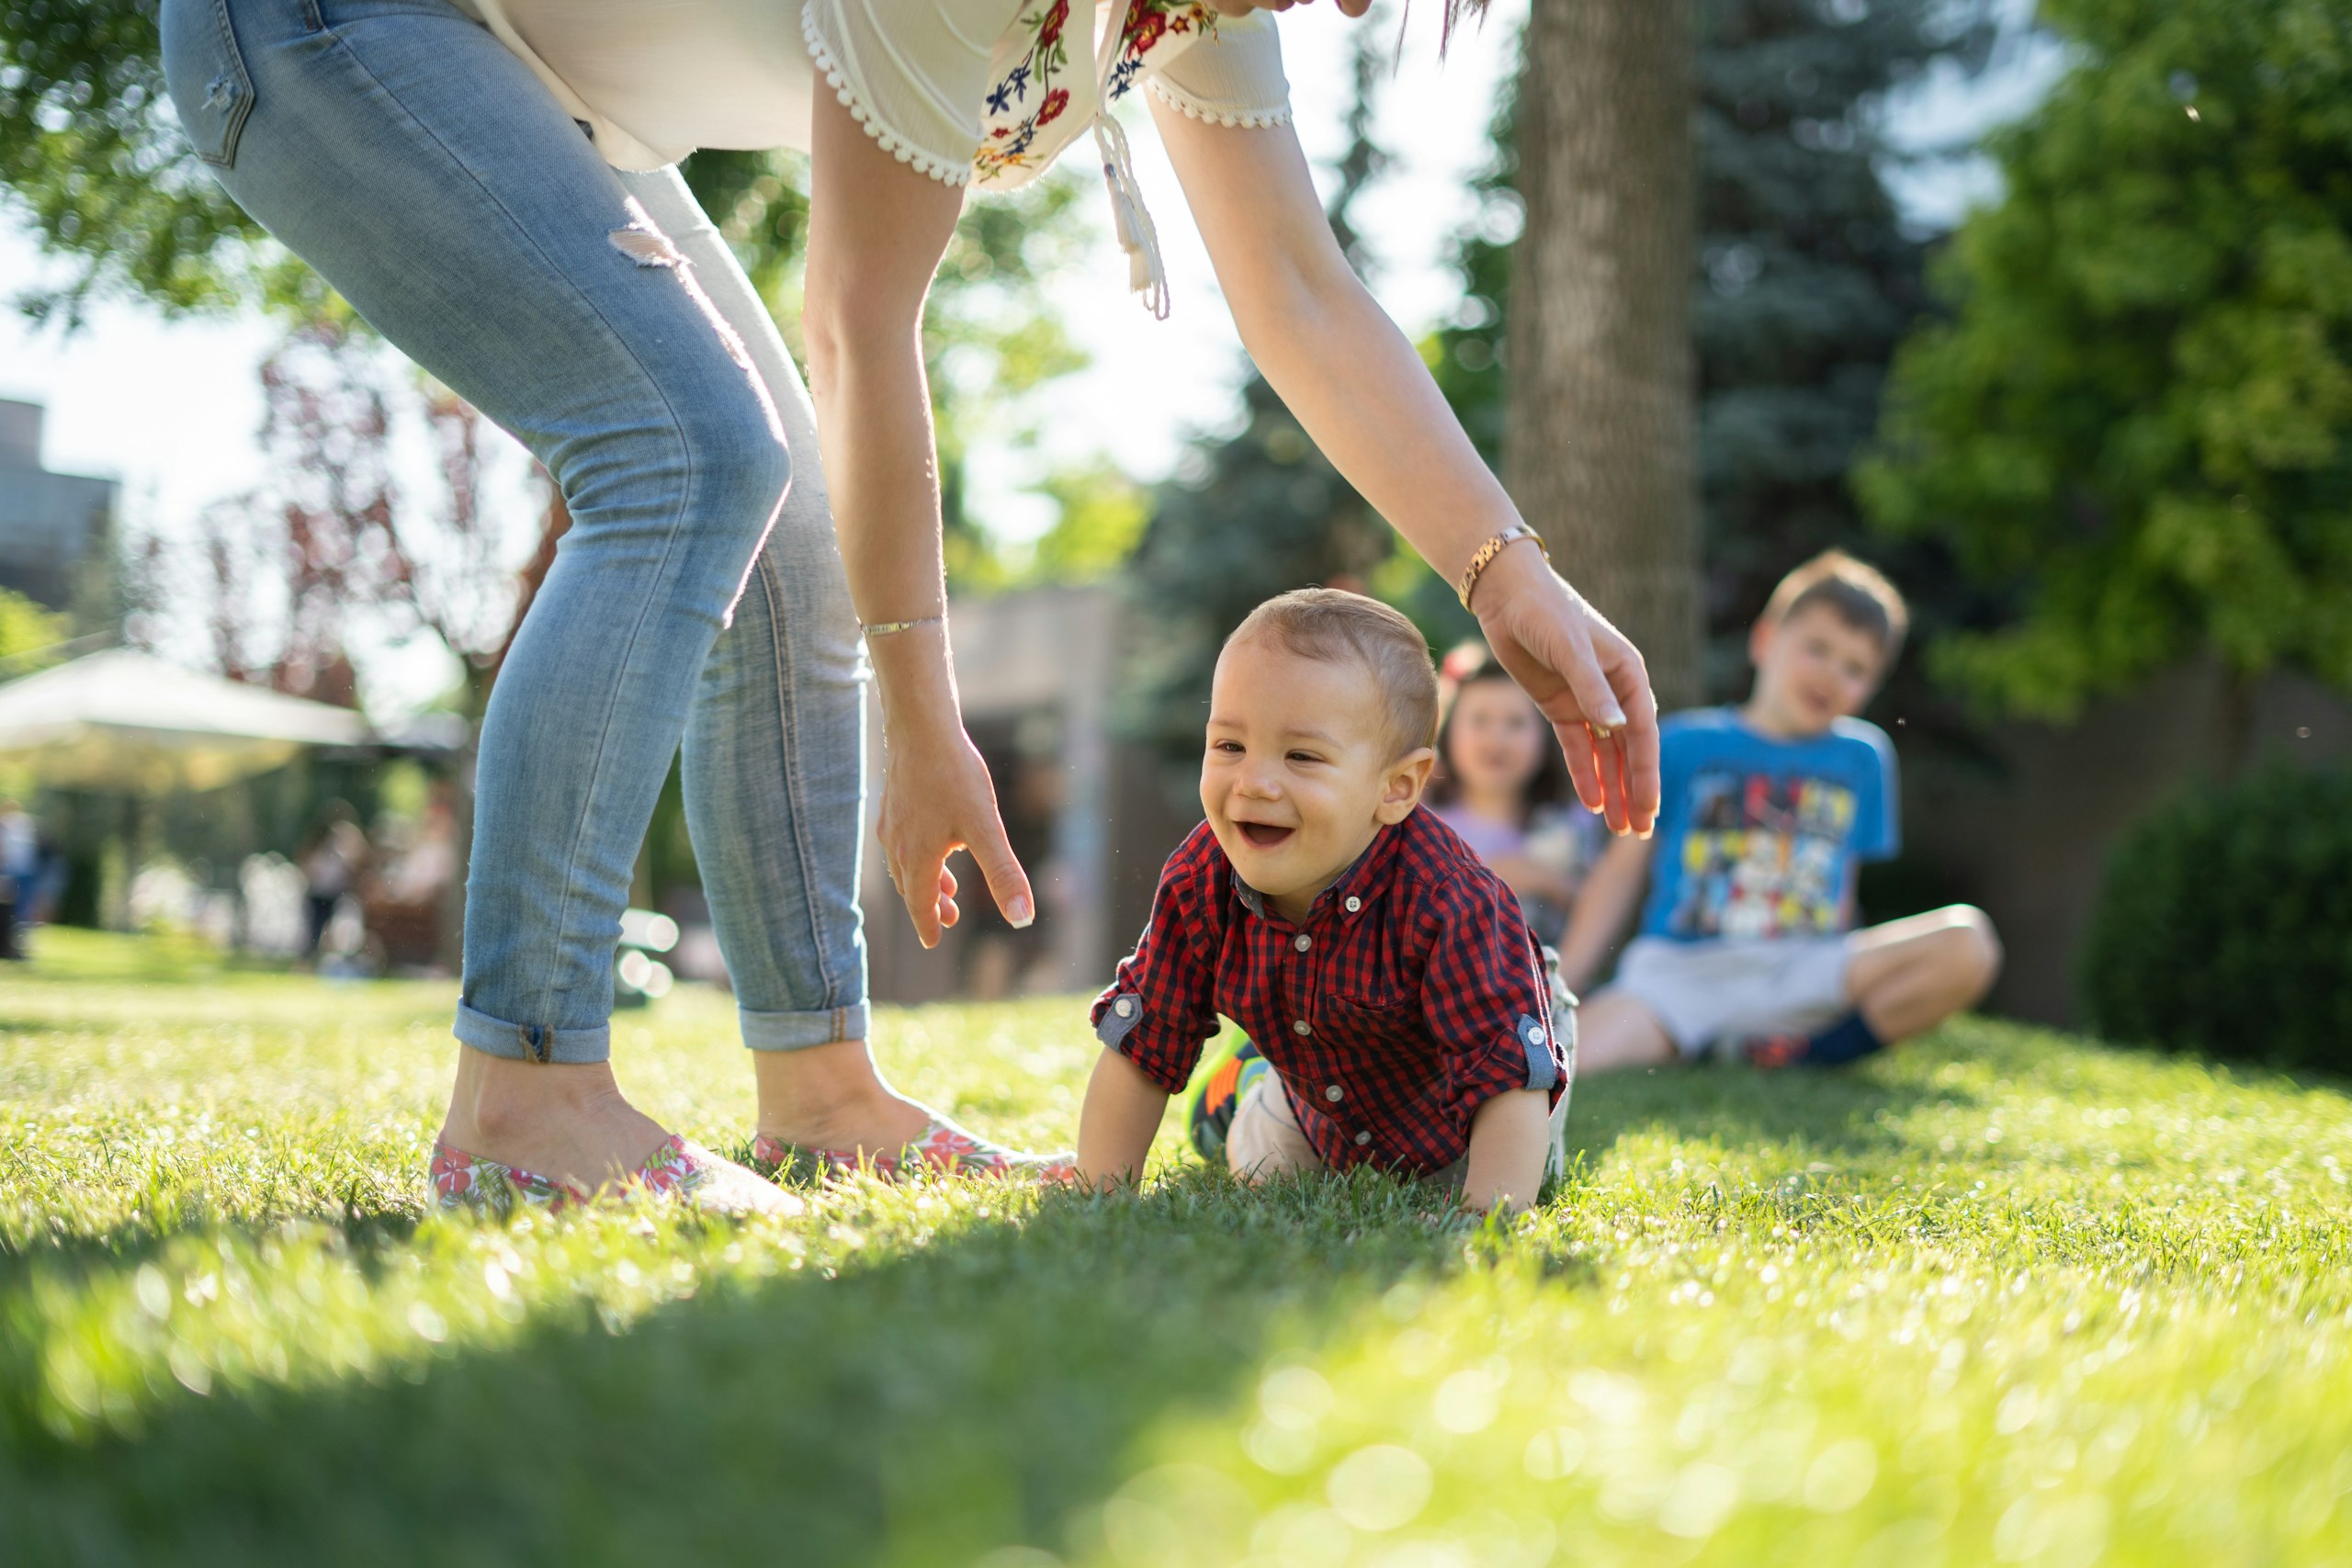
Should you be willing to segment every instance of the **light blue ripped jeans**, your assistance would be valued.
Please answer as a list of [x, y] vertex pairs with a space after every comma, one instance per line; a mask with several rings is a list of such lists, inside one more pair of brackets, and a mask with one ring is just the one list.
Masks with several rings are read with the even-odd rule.
[[669, 763], [683, 740], [687, 818], [750, 1047], [787, 1051], [866, 1033], [865, 952], [858, 905], [865, 663], [820, 479], [809, 399], [763, 307], [675, 171], [615, 172], [537, 79], [487, 31], [444, 0], [164, 0], [162, 23], [169, 89], [192, 142], [243, 209], [319, 271], [385, 337], [529, 447], [560, 485], [573, 521], [495, 683], [481, 739], [458, 1038], [495, 1056], [585, 1063], [608, 1055], [613, 958], [635, 862]]

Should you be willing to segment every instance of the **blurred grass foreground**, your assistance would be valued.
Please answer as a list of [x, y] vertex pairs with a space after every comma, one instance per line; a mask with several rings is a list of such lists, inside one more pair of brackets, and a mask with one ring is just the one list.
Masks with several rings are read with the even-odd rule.
[[[2352, 1562], [2352, 1111], [2343, 1089], [1972, 1021], [1848, 1077], [1695, 1072], [1591, 1082], [1576, 1102], [1580, 1170], [1515, 1236], [1465, 1235], [1431, 1226], [1424, 1198], [1376, 1179], [1243, 1190], [1171, 1152], [1139, 1201], [961, 1184], [830, 1189], [803, 1220], [739, 1225], [625, 1209], [506, 1227], [427, 1215], [422, 1173], [448, 1057], [449, 987], [232, 973], [153, 942], [51, 931], [39, 963], [0, 980], [0, 1556], [14, 1563], [793, 1563], [978, 1568], [1535, 1568], [1544, 1563], [2318, 1563]], [[1067, 1145], [1093, 1043], [1066, 1000], [883, 1013], [877, 1046], [889, 1072], [992, 1134]], [[623, 1081], [659, 1116], [722, 1149], [746, 1140], [752, 1106], [726, 998], [688, 987], [620, 1031]]]

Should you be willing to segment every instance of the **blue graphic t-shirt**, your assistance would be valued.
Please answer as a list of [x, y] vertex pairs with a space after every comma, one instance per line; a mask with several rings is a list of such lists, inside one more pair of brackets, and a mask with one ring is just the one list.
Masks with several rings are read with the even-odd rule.
[[1849, 895], [1860, 862], [1891, 858], [1899, 847], [1894, 754], [1885, 732], [1864, 721], [1840, 718], [1826, 734], [1796, 741], [1772, 739], [1751, 729], [1735, 708], [1679, 713], [1661, 724], [1662, 789], [1651, 883], [1641, 934], [1680, 941], [1758, 940], [1827, 936], [1848, 929]]

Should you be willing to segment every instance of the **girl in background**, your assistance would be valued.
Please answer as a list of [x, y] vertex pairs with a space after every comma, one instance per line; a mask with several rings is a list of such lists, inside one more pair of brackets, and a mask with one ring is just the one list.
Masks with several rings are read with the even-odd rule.
[[1530, 928], [1540, 942], [1556, 947], [1565, 932], [1569, 911], [1607, 837], [1602, 820], [1577, 804], [1550, 723], [1483, 646], [1472, 642], [1447, 657], [1444, 670], [1452, 693], [1436, 742], [1440, 762], [1426, 796], [1434, 810], [1519, 897]]

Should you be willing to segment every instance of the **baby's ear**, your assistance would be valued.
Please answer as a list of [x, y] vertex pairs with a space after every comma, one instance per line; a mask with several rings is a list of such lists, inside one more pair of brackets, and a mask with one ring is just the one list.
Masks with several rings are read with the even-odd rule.
[[1418, 806], [1433, 770], [1437, 752], [1425, 746], [1405, 754], [1390, 764], [1385, 778], [1382, 799], [1376, 816], [1383, 824], [1392, 825], [1402, 820]]

